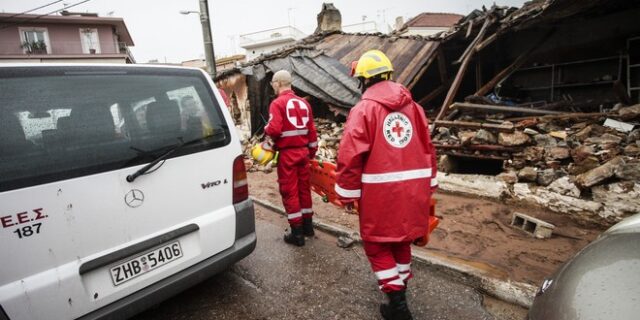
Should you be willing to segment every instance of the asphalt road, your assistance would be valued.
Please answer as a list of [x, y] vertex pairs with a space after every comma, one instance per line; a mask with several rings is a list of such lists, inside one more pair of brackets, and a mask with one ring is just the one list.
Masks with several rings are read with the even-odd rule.
[[[384, 297], [379, 290], [361, 246], [344, 249], [337, 247], [335, 237], [318, 232], [316, 237], [307, 241], [307, 245], [301, 248], [286, 245], [281, 239], [287, 223], [279, 215], [256, 206], [258, 242], [256, 250], [249, 256], [228, 270], [139, 315], [134, 319], [338, 319], [380, 319], [378, 308]], [[409, 304], [415, 319], [508, 319], [512, 316], [494, 316], [496, 308], [507, 315], [513, 312], [494, 300], [491, 314], [483, 303], [483, 296], [472, 288], [458, 283], [437, 271], [418, 265], [413, 265], [414, 279], [410, 282], [408, 293]]]

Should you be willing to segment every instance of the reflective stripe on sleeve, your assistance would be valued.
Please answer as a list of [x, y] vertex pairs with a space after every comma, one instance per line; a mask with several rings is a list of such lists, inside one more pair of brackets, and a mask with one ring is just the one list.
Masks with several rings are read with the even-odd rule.
[[378, 183], [397, 182], [411, 180], [415, 179], [428, 178], [431, 176], [431, 168], [427, 168], [423, 169], [419, 169], [403, 171], [392, 172], [375, 174], [362, 174], [362, 178], [361, 181], [364, 183]]
[[343, 197], [348, 198], [360, 198], [361, 196], [361, 189], [350, 190], [341, 188], [337, 183], [335, 186], [335, 190], [337, 194]]
[[295, 212], [297, 213], [293, 213], [287, 214], [287, 216], [288, 220], [292, 220], [293, 219], [302, 217], [302, 212]]
[[389, 269], [380, 271], [374, 272], [376, 277], [378, 280], [382, 280], [392, 278], [399, 276], [399, 274], [397, 268], [393, 268]]
[[298, 136], [307, 135], [308, 133], [308, 129], [302, 129], [298, 130], [295, 130], [283, 131], [281, 135], [281, 137], [287, 137]]
[[437, 178], [432, 178], [431, 181], [431, 187], [434, 187], [438, 185], [438, 181]]

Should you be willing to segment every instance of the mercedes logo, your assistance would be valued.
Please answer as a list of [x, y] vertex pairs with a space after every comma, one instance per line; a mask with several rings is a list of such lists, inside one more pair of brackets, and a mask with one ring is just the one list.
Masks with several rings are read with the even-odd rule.
[[132, 189], [126, 194], [124, 198], [125, 202], [129, 207], [134, 208], [138, 207], [142, 205], [144, 201], [144, 193], [140, 190], [136, 189]]

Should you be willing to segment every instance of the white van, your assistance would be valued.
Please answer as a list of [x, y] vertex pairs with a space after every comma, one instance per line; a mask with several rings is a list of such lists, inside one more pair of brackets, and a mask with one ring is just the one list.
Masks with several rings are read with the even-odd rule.
[[256, 243], [254, 208], [250, 200], [240, 142], [229, 113], [210, 78], [200, 69], [123, 65], [31, 65], [0, 65], [0, 319], [85, 319], [129, 317], [223, 270], [252, 252]]

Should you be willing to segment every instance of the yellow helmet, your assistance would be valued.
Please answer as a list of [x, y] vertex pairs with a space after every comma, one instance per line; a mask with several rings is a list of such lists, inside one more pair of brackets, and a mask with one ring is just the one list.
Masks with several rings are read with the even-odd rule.
[[378, 50], [369, 50], [363, 54], [357, 62], [357, 65], [353, 68], [353, 72], [352, 76], [357, 77], [371, 78], [373, 76], [385, 73], [393, 72], [393, 67], [388, 57], [382, 52]]
[[262, 142], [255, 145], [251, 150], [251, 154], [253, 159], [259, 163], [260, 165], [264, 165], [270, 162], [274, 157], [274, 152], [272, 148], [266, 142]]

